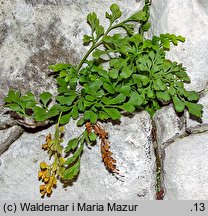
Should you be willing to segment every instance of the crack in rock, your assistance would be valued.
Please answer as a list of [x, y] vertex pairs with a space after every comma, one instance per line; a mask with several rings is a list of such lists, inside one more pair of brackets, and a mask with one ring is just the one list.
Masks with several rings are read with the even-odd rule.
[[4, 130], [0, 130], [0, 138], [1, 136], [0, 145], [0, 155], [4, 153], [9, 148], [13, 142], [19, 139], [20, 137], [24, 132], [24, 130], [19, 126], [16, 125], [14, 126]]
[[2, 130], [13, 126], [17, 124], [16, 123], [15, 120], [11, 117], [9, 113], [8, 114], [9, 109], [5, 108], [1, 109], [3, 108], [0, 108], [0, 130]]

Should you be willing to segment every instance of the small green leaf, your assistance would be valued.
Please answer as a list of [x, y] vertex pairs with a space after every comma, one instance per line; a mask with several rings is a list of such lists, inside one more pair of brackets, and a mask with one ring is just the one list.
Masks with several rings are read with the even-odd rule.
[[168, 92], [169, 91], [157, 91], [156, 94], [157, 98], [162, 101], [169, 102], [171, 98]]
[[75, 164], [68, 169], [65, 169], [63, 173], [63, 180], [71, 180], [75, 178], [78, 174], [80, 170], [80, 157]]
[[131, 92], [130, 99], [128, 102], [130, 104], [135, 106], [139, 106], [143, 104], [142, 103], [144, 102], [144, 100], [143, 96], [140, 95], [136, 92]]
[[114, 86], [107, 83], [104, 83], [103, 86], [103, 88], [109, 92], [109, 93], [114, 94], [115, 93], [115, 89]]
[[94, 65], [92, 69], [93, 72], [93, 70], [97, 73], [102, 77], [106, 79], [110, 78], [108, 76], [108, 75], [107, 71], [102, 68], [101, 66], [99, 67]]
[[169, 50], [170, 48], [170, 41], [167, 39], [165, 39], [162, 43], [162, 44], [164, 48]]
[[121, 93], [126, 96], [129, 96], [131, 91], [131, 86], [127, 85], [123, 86], [117, 86], [116, 89], [117, 92]]
[[189, 113], [195, 116], [200, 118], [202, 117], [202, 113], [203, 107], [201, 104], [197, 104], [189, 102], [186, 102], [185, 104], [188, 109]]
[[77, 125], [79, 127], [83, 126], [85, 122], [85, 120], [86, 119], [82, 118], [78, 120]]
[[106, 18], [110, 19], [111, 23], [112, 23], [117, 19], [121, 17], [122, 13], [118, 5], [116, 4], [112, 4], [110, 7], [110, 9], [112, 13], [112, 15], [106, 12]]
[[141, 10], [137, 12], [131, 16], [128, 20], [133, 21], [138, 21], [136, 22], [143, 21], [147, 21], [146, 11]]
[[92, 101], [92, 102], [96, 100], [96, 97], [95, 97], [91, 95], [86, 95], [85, 99], [86, 97], [86, 100], [91, 101]]
[[184, 111], [185, 107], [185, 105], [177, 96], [173, 96], [173, 102], [175, 109], [177, 112], [181, 112]]
[[98, 49], [96, 49], [92, 54], [92, 55], [94, 59], [98, 59], [101, 58], [102, 55], [106, 53], [105, 51]]
[[98, 118], [96, 113], [91, 110], [87, 110], [86, 112], [85, 110], [84, 117], [85, 120], [90, 120], [90, 122], [94, 124], [95, 123], [97, 122], [97, 118]]
[[78, 103], [77, 102], [79, 112], [83, 112], [85, 110], [84, 105], [83, 101], [84, 103], [84, 99], [83, 98], [79, 98]]
[[55, 65], [51, 65], [47, 68], [50, 69], [52, 69], [54, 73], [55, 72], [59, 72], [63, 70], [65, 70], [71, 68], [71, 66], [72, 65], [63, 63], [59, 63]]
[[51, 99], [52, 98], [52, 94], [48, 92], [44, 92], [39, 95], [41, 96], [39, 96], [41, 101], [45, 107], [46, 107], [48, 103]]
[[91, 26], [92, 30], [92, 32], [94, 32], [97, 26], [98, 28], [99, 24], [99, 21], [95, 12], [91, 12], [93, 13], [88, 14], [87, 19], [88, 24]]
[[74, 138], [70, 140], [69, 141], [66, 148], [65, 149], [66, 154], [67, 153], [71, 151], [72, 150], [76, 149], [79, 143], [79, 142], [78, 138]]
[[150, 29], [151, 25], [149, 22], [147, 22], [143, 25], [142, 26], [142, 30], [144, 31], [148, 31]]
[[83, 142], [80, 146], [75, 152], [72, 157], [70, 157], [65, 161], [64, 166], [68, 166], [75, 162], [78, 158], [78, 156], [79, 158], [83, 150], [84, 146]]
[[27, 92], [26, 95], [22, 96], [21, 99], [23, 101], [30, 101], [35, 102], [35, 98], [33, 93], [29, 92]]
[[101, 100], [101, 102], [107, 105], [110, 105], [111, 104], [111, 100], [113, 99], [106, 97], [102, 97]]
[[114, 69], [116, 68], [109, 70], [109, 75], [111, 78], [116, 79], [118, 78], [118, 69]]
[[136, 84], [138, 84], [142, 83], [143, 86], [147, 86], [145, 85], [149, 84], [150, 80], [147, 76], [143, 75], [133, 74], [132, 77], [134, 80]]
[[153, 99], [155, 95], [154, 90], [153, 90], [150, 88], [148, 88], [147, 91], [147, 97], [151, 99]]
[[115, 98], [114, 98], [110, 100], [110, 104], [118, 104], [122, 103], [126, 100], [126, 96], [122, 94], [117, 95]]
[[104, 111], [99, 111], [98, 114], [98, 118], [101, 120], [106, 120], [110, 118], [110, 116]]
[[94, 142], [95, 140], [96, 142], [97, 136], [96, 134], [91, 132], [89, 135], [89, 137], [90, 141]]
[[110, 7], [110, 9], [112, 13], [112, 14], [116, 19], [121, 17], [122, 13], [120, 10], [119, 6], [116, 4], [112, 4]]
[[120, 106], [120, 108], [130, 113], [134, 112], [135, 110], [135, 106], [130, 103], [124, 103], [124, 104]]
[[125, 79], [129, 78], [132, 74], [132, 70], [127, 66], [125, 66], [122, 70], [121, 74], [119, 75]]
[[127, 61], [126, 59], [120, 58], [115, 58], [117, 59], [113, 58], [115, 59], [111, 59], [109, 63], [111, 67], [113, 67], [119, 70], [121, 69], [126, 65]]
[[153, 84], [154, 90], [159, 91], [159, 90], [164, 91], [166, 89], [166, 85], [164, 83], [161, 79], [157, 79], [155, 80], [154, 80]]
[[[33, 109], [36, 105], [37, 103], [34, 101], [26, 101], [25, 104], [25, 109]], [[24, 101], [23, 100], [23, 102], [24, 102]]]
[[100, 98], [106, 93], [102, 90], [100, 90], [96, 92], [92, 95], [95, 96], [96, 98]]
[[11, 104], [6, 104], [5, 106], [18, 113], [19, 113], [23, 114], [24, 112], [24, 110], [20, 107], [21, 106], [15, 103], [9, 103]]
[[199, 98], [199, 94], [197, 92], [193, 91], [186, 91], [186, 94], [185, 95], [189, 101], [197, 101]]
[[95, 103], [92, 101], [84, 100], [84, 108], [89, 107], [90, 107]]
[[59, 77], [62, 77], [60, 78], [65, 77], [67, 76], [67, 72], [64, 70], [60, 72]]
[[96, 35], [97, 37], [95, 38], [99, 39], [104, 33], [104, 27], [102, 25], [98, 25], [100, 26], [97, 26], [95, 32], [96, 30]]
[[[126, 23], [121, 26], [121, 27], [125, 29], [128, 35], [130, 36], [134, 34], [135, 25], [133, 24], [128, 24]], [[125, 48], [124, 50], [126, 50]]]
[[17, 104], [20, 100], [20, 92], [19, 91], [15, 91], [11, 89], [10, 89], [7, 96], [4, 100], [6, 103], [15, 102], [17, 102]]
[[78, 117], [79, 115], [78, 108], [75, 104], [75, 106], [73, 106], [71, 113], [73, 119], [76, 120]]
[[180, 42], [185, 42], [185, 37], [182, 37], [180, 34], [177, 38], [177, 40], [182, 41]]
[[103, 41], [106, 43], [112, 43], [113, 42], [113, 38], [111, 36], [107, 35], [106, 35], [103, 37]]
[[103, 83], [101, 80], [95, 80], [93, 83], [88, 86], [89, 85], [85, 85], [85, 92], [91, 95], [93, 95], [93, 93], [97, 92], [99, 90]]
[[168, 90], [169, 94], [172, 96], [176, 94], [176, 89], [172, 86], [170, 86]]
[[185, 71], [181, 70], [182, 71], [179, 71], [176, 73], [177, 77], [181, 78], [186, 77], [188, 77], [187, 73]]
[[66, 106], [58, 104], [59, 108], [61, 112], [67, 112], [72, 109], [71, 108], [71, 107]]
[[130, 41], [134, 43], [138, 46], [143, 40], [143, 38], [141, 34], [136, 34], [130, 37]]
[[143, 75], [139, 75], [139, 79], [140, 78], [143, 85], [143, 86], [147, 86], [145, 85], [149, 84], [150, 80], [147, 76]]
[[48, 111], [46, 115], [48, 119], [49, 118], [59, 115], [59, 111], [60, 107], [58, 104], [53, 105]]
[[44, 108], [36, 106], [33, 110], [34, 112], [34, 118], [37, 122], [41, 122], [46, 120], [46, 110]]
[[83, 42], [86, 44], [88, 44], [92, 41], [92, 37], [85, 34], [83, 38]]
[[107, 113], [113, 120], [117, 120], [121, 118], [121, 115], [119, 111], [115, 108], [106, 108], [104, 109]]
[[77, 95], [76, 94], [72, 94], [68, 96], [57, 96], [56, 99], [60, 104], [64, 105], [68, 105], [68, 106], [72, 105], [72, 104], [77, 97]]
[[62, 115], [60, 119], [60, 124], [64, 124], [63, 125], [68, 123], [71, 117], [71, 113], [67, 113], [69, 114]]

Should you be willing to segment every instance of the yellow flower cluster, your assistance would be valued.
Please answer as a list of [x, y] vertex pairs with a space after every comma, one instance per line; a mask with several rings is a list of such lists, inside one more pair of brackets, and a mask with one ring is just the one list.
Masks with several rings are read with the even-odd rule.
[[63, 141], [61, 137], [64, 130], [64, 126], [59, 127], [57, 124], [55, 128], [56, 129], [53, 139], [51, 134], [49, 133], [46, 137], [46, 142], [42, 145], [42, 149], [46, 151], [47, 151], [50, 156], [50, 158], [53, 157], [53, 163], [50, 165], [46, 164], [48, 163], [42, 162], [40, 164], [40, 170], [38, 173], [38, 178], [45, 184], [40, 185], [40, 192], [42, 197], [46, 196], [45, 195], [49, 196], [52, 194], [53, 188], [56, 188], [57, 180], [57, 178], [62, 177], [64, 169], [63, 165], [65, 161], [65, 160], [62, 156], [62, 146], [59, 144]]
[[47, 150], [49, 150], [49, 142], [51, 142], [52, 138], [51, 133], [49, 133], [46, 137], [46, 143], [42, 145], [42, 149]]
[[40, 169], [41, 169], [38, 173], [38, 178], [44, 182], [44, 184], [42, 185], [40, 185], [40, 190], [41, 196], [43, 196], [44, 197], [45, 195], [50, 196], [52, 192], [53, 188], [55, 188], [57, 183], [57, 181], [55, 175], [52, 173], [51, 175], [51, 167], [47, 164], [45, 162], [41, 162], [40, 165]]

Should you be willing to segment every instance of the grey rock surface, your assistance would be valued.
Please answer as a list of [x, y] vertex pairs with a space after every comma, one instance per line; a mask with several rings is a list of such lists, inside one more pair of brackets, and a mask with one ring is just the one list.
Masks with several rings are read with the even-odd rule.
[[[70, 187], [64, 189], [60, 183], [52, 195], [51, 199], [65, 199], [76, 200], [81, 199], [104, 200], [121, 199], [125, 200], [142, 199], [151, 200], [155, 199], [155, 159], [151, 136], [151, 123], [149, 115], [145, 112], [141, 112], [132, 117], [122, 117], [120, 125], [110, 123], [102, 124], [109, 133], [111, 144], [111, 149], [113, 156], [117, 161], [117, 165], [123, 177], [118, 176], [118, 179], [107, 171], [102, 163], [99, 144], [91, 148], [85, 147], [81, 163], [81, 171], [76, 182]], [[40, 199], [39, 190], [40, 183], [37, 178], [37, 173], [39, 169], [39, 163], [49, 157], [41, 148], [41, 144], [44, 143], [45, 135], [55, 128], [53, 127], [46, 130], [33, 134], [24, 133], [4, 154], [0, 156], [0, 185], [1, 183], [0, 199]], [[74, 137], [80, 133], [80, 128], [76, 129], [74, 120], [66, 126], [66, 134], [65, 141]]]
[[15, 141], [23, 134], [24, 130], [19, 126], [16, 125], [14, 126], [4, 130], [0, 130], [0, 155], [5, 152], [14, 141]]
[[164, 149], [166, 147], [177, 138], [183, 136], [185, 132], [185, 118], [182, 114], [181, 116], [177, 115], [173, 107], [173, 105], [169, 105], [169, 106], [164, 107], [156, 112], [156, 113], [153, 118], [154, 122], [155, 122], [157, 137], [157, 142], [158, 146], [160, 149]]
[[9, 127], [13, 126], [17, 123], [15, 121], [8, 112], [8, 109], [6, 108], [1, 108], [0, 106], [0, 130], [5, 129]]
[[207, 13], [208, 15], [208, 2], [205, 0], [197, 0], [197, 1], [199, 5], [200, 6], [204, 9], [205, 13]]
[[184, 36], [186, 38], [186, 42], [182, 44], [180, 43], [177, 47], [173, 47], [171, 52], [168, 53], [168, 57], [173, 60], [183, 63], [187, 69], [188, 73], [191, 78], [191, 84], [186, 85], [187, 89], [191, 89], [199, 91], [203, 90], [205, 86], [208, 81], [208, 75], [207, 77], [208, 69], [208, 48], [208, 4], [206, 0], [180, 1], [182, 0], [165, 0], [167, 1], [153, 0], [151, 8], [151, 23], [152, 25], [151, 30], [152, 34], [171, 33]]
[[208, 198], [208, 143], [208, 133], [201, 134], [195, 134], [178, 140], [170, 145], [165, 149], [164, 172], [165, 196], [165, 200], [207, 200]]
[[105, 13], [109, 8], [112, 3], [118, 3], [123, 11], [125, 17], [141, 8], [142, 2], [133, 0], [98, 1], [86, 0], [79, 0], [75, 1], [69, 0], [2, 0], [0, 11], [0, 67], [0, 104], [3, 104], [3, 99], [9, 88], [19, 89], [23, 92], [30, 90], [37, 94], [43, 91], [55, 92], [55, 85], [53, 80], [49, 73], [48, 66], [60, 62], [77, 64], [87, 49], [82, 43], [82, 39], [83, 35], [90, 32], [86, 19], [87, 14], [93, 11], [97, 13], [100, 18], [102, 23], [107, 26], [108, 22], [105, 18]]

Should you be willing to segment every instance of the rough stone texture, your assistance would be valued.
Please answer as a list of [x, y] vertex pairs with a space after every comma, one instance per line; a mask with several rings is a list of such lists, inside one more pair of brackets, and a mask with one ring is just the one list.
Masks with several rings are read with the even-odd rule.
[[203, 94], [198, 103], [203, 105], [203, 115], [201, 119], [197, 121], [191, 118], [190, 117], [187, 111], [186, 115], [187, 127], [187, 131], [191, 133], [200, 132], [202, 132], [208, 130], [208, 94], [207, 89]]
[[[68, 62], [73, 64], [77, 63], [81, 57], [85, 53], [87, 48], [83, 46], [82, 41], [83, 34], [90, 33], [90, 29], [86, 22], [86, 17], [89, 12], [96, 11], [106, 27], [108, 23], [104, 17], [106, 11], [108, 10], [113, 1], [72, 0], [1, 0], [0, 5], [0, 66], [0, 104], [3, 104], [3, 99], [9, 88], [19, 89], [23, 92], [30, 90], [36, 93], [39, 93], [46, 90], [55, 91], [52, 77], [48, 77], [49, 72], [47, 68], [50, 64], [54, 64], [58, 62]], [[141, 8], [142, 2], [133, 0], [116, 0], [112, 3], [118, 3], [121, 7], [124, 13], [124, 17]]]
[[157, 143], [160, 149], [164, 149], [166, 147], [178, 137], [180, 137], [184, 135], [185, 131], [185, 120], [184, 116], [178, 116], [175, 111], [172, 105], [171, 105], [164, 107], [160, 110], [154, 115], [153, 119], [155, 123], [157, 132]]
[[14, 119], [12, 118], [11, 117], [9, 113], [7, 113], [8, 109], [4, 108], [1, 108], [0, 106], [0, 130], [5, 129], [9, 127], [14, 126], [16, 123]]
[[167, 1], [153, 0], [151, 8], [151, 20], [152, 26], [151, 28], [152, 34], [169, 33], [173, 33], [177, 35], [181, 35], [186, 38], [186, 42], [183, 44], [181, 44], [177, 47], [173, 47], [172, 51], [168, 56], [172, 59], [184, 63], [184, 66], [187, 67], [188, 73], [191, 78], [191, 84], [187, 85], [187, 88], [199, 91], [203, 90], [208, 80], [208, 75], [207, 77], [208, 70], [207, 66], [208, 62], [208, 4], [206, 0], [181, 1], [182, 0], [165, 0]]
[[197, 1], [204, 10], [206, 14], [207, 13], [208, 15], [208, 4], [207, 0], [197, 0]]
[[[144, 199], [151, 200], [155, 199], [155, 159], [151, 136], [151, 121], [149, 116], [146, 112], [142, 112], [132, 117], [122, 117], [120, 125], [109, 123], [104, 124], [104, 128], [109, 132], [111, 143], [111, 148], [114, 157], [117, 161], [118, 168], [120, 169], [120, 174], [125, 176], [118, 179], [107, 171], [101, 161], [99, 144], [89, 149], [86, 146], [82, 158], [80, 175], [75, 183], [70, 187], [63, 189], [60, 183], [50, 199], [95, 199], [99, 200], [112, 199], [122, 199], [126, 200], [131, 199]], [[34, 134], [24, 133], [0, 158], [1, 163], [0, 170], [0, 184], [1, 186], [0, 199], [39, 199], [39, 185], [40, 183], [37, 179], [37, 172], [39, 168], [39, 163], [47, 158], [46, 153], [41, 150], [41, 145], [44, 141], [45, 134], [54, 129], [51, 128]], [[80, 129], [75, 128], [75, 123], [71, 122], [66, 127], [66, 140], [80, 134]]]
[[166, 193], [165, 194], [165, 200], [208, 200], [208, 159], [208, 133], [203, 134], [197, 134], [181, 139], [170, 145], [165, 149], [164, 172], [164, 181]]
[[24, 130], [19, 126], [15, 125], [17, 126], [14, 126], [4, 130], [0, 130], [0, 155], [8, 149], [10, 145], [22, 135]]

